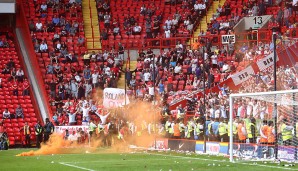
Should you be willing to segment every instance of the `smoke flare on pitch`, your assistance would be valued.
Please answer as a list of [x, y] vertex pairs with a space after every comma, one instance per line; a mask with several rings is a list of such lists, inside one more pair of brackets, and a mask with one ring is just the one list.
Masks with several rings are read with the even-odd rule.
[[[134, 135], [130, 136], [125, 136], [123, 140], [118, 140], [117, 135], [113, 135], [112, 147], [105, 149], [99, 149], [102, 145], [102, 141], [100, 137], [96, 139], [92, 139], [90, 146], [90, 148], [88, 144], [80, 144], [66, 140], [65, 140], [61, 134], [52, 134], [49, 140], [46, 144], [41, 144], [41, 148], [35, 151], [33, 150], [16, 155], [19, 156], [28, 156], [45, 155], [60, 154], [83, 153], [89, 152], [102, 153], [115, 153], [130, 152], [129, 145], [134, 145], [147, 148], [152, 145], [155, 136], [152, 134], [150, 135], [145, 132], [148, 130], [145, 130], [143, 135], [141, 136]], [[119, 109], [115, 110], [111, 110], [110, 118], [119, 118], [126, 123], [132, 123], [136, 125], [137, 129], [141, 129], [141, 124], [145, 122], [153, 124], [158, 123], [159, 116], [157, 112], [157, 109], [147, 102], [136, 100], [132, 100], [131, 103], [124, 108], [119, 111]], [[97, 91], [95, 97], [102, 97], [102, 91]], [[98, 98], [96, 101], [102, 102], [102, 98]]]

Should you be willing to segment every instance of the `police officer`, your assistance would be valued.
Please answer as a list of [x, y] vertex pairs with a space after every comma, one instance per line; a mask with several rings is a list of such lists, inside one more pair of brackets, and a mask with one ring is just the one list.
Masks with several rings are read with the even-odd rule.
[[215, 139], [215, 137], [212, 126], [213, 126], [214, 122], [214, 118], [211, 118], [211, 122], [209, 123], [207, 127], [208, 129], [208, 135], [209, 141], [214, 141]]
[[36, 147], [39, 148], [40, 148], [40, 144], [42, 141], [43, 136], [42, 132], [43, 130], [41, 124], [40, 126], [40, 121], [38, 121], [35, 126], [36, 141]]
[[287, 125], [287, 119], [283, 119], [282, 124], [281, 122], [280, 132], [282, 136], [283, 144], [286, 146], [290, 146], [292, 144], [292, 140], [293, 136], [292, 131], [294, 129], [293, 126], [291, 126]]
[[204, 128], [203, 123], [204, 123], [202, 119], [199, 119], [196, 121], [196, 123], [197, 121], [195, 130], [196, 138], [194, 139], [203, 140], [204, 129], [202, 128]]
[[247, 135], [250, 143], [256, 143], [256, 120], [255, 118], [251, 118], [249, 123], [246, 125]]
[[194, 139], [194, 130], [196, 126], [192, 119], [188, 122], [187, 127], [187, 137], [186, 138], [190, 139]]
[[89, 123], [89, 128], [88, 129], [90, 137], [92, 137], [92, 136], [94, 132], [97, 127], [93, 122], [93, 120], [90, 120]]
[[185, 131], [186, 127], [183, 122], [183, 120], [180, 120], [179, 125], [179, 129], [181, 138], [185, 138]]
[[224, 118], [220, 118], [219, 122], [220, 121], [218, 128], [220, 139], [221, 142], [228, 142], [228, 127], [226, 119], [225, 121]]
[[170, 119], [168, 119], [165, 124], [165, 129], [166, 133], [165, 137], [167, 138], [171, 137], [170, 136], [169, 128], [171, 127], [171, 124]]
[[97, 135], [101, 138], [103, 138], [104, 134], [104, 125], [100, 122], [99, 121], [97, 128]]
[[[232, 123], [233, 141], [236, 142], [234, 141], [238, 140], [237, 127], [238, 123], [237, 125], [238, 120], [237, 122], [238, 119], [236, 118], [234, 122]], [[231, 135], [230, 132], [230, 120], [228, 123], [228, 137], [232, 136]]]

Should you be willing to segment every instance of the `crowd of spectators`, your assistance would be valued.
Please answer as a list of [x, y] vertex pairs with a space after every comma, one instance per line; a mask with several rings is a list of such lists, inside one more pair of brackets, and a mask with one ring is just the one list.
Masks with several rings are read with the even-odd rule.
[[[85, 40], [83, 32], [82, 7], [81, 1], [74, 0], [72, 1], [63, 1], [57, 2], [47, 1], [46, 3], [34, 2], [35, 15], [32, 19], [31, 15], [28, 19], [32, 40], [36, 54], [43, 59], [43, 64], [46, 69], [45, 73], [45, 80], [49, 94], [49, 101], [52, 106], [54, 115], [61, 115], [60, 107], [69, 99], [72, 103], [78, 101], [85, 99], [89, 99], [96, 88], [115, 87], [117, 86], [117, 81], [120, 74], [120, 69], [122, 65], [124, 50], [119, 42], [117, 50], [112, 49], [109, 51], [99, 52], [91, 51], [93, 52], [82, 51], [85, 47]], [[47, 37], [42, 34], [50, 35]]]
[[[123, 71], [126, 77], [126, 82], [134, 97], [147, 101], [152, 101], [154, 94], [154, 88], [158, 88], [158, 93], [170, 99], [176, 99], [188, 93], [182, 90], [193, 91], [200, 90], [204, 87], [210, 88], [217, 85], [228, 78], [236, 70], [237, 64], [232, 63], [232, 61], [236, 63], [245, 59], [254, 63], [263, 56], [269, 54], [272, 50], [272, 44], [262, 45], [258, 42], [243, 44], [238, 52], [232, 43], [225, 47], [213, 47], [214, 41], [209, 39], [198, 39], [189, 50], [184, 44], [177, 42], [176, 48], [164, 49], [161, 55], [155, 55], [151, 49], [140, 50], [138, 60], [138, 65], [136, 69]], [[70, 99], [72, 103], [80, 103], [76, 101], [90, 99], [90, 94], [94, 88], [116, 87], [117, 83], [117, 79], [120, 74], [121, 69], [123, 45], [119, 43], [116, 49], [110, 51], [86, 53], [82, 55], [84, 63], [84, 65], [80, 65], [80, 54], [73, 54], [68, 52], [66, 43], [61, 41], [61, 37], [66, 35], [71, 36], [77, 36], [79, 27], [82, 23], [78, 21], [66, 21], [64, 12], [69, 10], [74, 17], [80, 15], [81, 4], [78, 2], [63, 4], [62, 2], [52, 6], [52, 10], [56, 10], [59, 14], [54, 16], [48, 27], [44, 27], [40, 20], [34, 23], [33, 19], [29, 25], [32, 35], [36, 53], [49, 53], [50, 61], [47, 65], [47, 74], [53, 75], [52, 79], [48, 80], [51, 98], [51, 102], [56, 108], [57, 117], [62, 115], [60, 114], [69, 110], [61, 110], [62, 104], [66, 99]], [[115, 39], [124, 35], [138, 35], [145, 32], [147, 38], [151, 38], [163, 33], [168, 38], [178, 33], [179, 28], [183, 28], [191, 32], [193, 28], [193, 24], [206, 12], [206, 3], [198, 2], [181, 1], [183, 9], [190, 9], [181, 14], [178, 10], [173, 17], [164, 18], [164, 14], [154, 5], [150, 6], [144, 5], [138, 10], [144, 21], [141, 22], [136, 16], [128, 15], [124, 16], [123, 22], [111, 15], [111, 8], [109, 2], [103, 1], [97, 1], [97, 5], [99, 17], [99, 23], [104, 23], [104, 29], [101, 31], [102, 39], [110, 39], [110, 34]], [[232, 27], [244, 16], [253, 16], [265, 14], [266, 8], [271, 6], [271, 4], [256, 3], [246, 4], [240, 12], [233, 13], [235, 3], [231, 0], [232, 4], [226, 3], [218, 7], [217, 12], [213, 17], [207, 31], [200, 34], [202, 36], [211, 33], [220, 33], [221, 31], [233, 33]], [[38, 40], [34, 35], [39, 31], [47, 32], [53, 30], [54, 35], [52, 40], [55, 44], [54, 48], [50, 50], [47, 46], [47, 40]], [[41, 4], [41, 6], [48, 6], [48, 9], [37, 10], [40, 14], [40, 19], [45, 18], [51, 4]], [[78, 46], [84, 45], [84, 37], [78, 36]], [[227, 60], [227, 57], [235, 55], [235, 59]]]
[[104, 40], [111, 40], [115, 39], [117, 40], [124, 39], [122, 40], [132, 39], [136, 38], [136, 41], [143, 41], [143, 38], [147, 39], [154, 38], [167, 38], [176, 37], [187, 36], [191, 35], [197, 24], [200, 20], [206, 13], [206, 8], [210, 5], [208, 1], [178, 1], [172, 5], [175, 5], [177, 9], [173, 10], [171, 5], [166, 6], [163, 4], [149, 4], [144, 2], [141, 6], [135, 2], [133, 2], [135, 6], [129, 9], [122, 10], [118, 13], [117, 11], [111, 11], [112, 8], [117, 10], [119, 6], [111, 7], [110, 1], [98, 0], [97, 5], [101, 34], [101, 38], [104, 43]]

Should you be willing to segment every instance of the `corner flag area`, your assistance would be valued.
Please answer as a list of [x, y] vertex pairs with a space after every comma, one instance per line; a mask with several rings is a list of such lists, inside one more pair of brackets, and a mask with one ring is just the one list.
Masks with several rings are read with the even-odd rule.
[[222, 171], [226, 170], [231, 171], [260, 171], [267, 170], [265, 171], [276, 170], [298, 170], [298, 165], [288, 163], [267, 161], [245, 161], [245, 160], [234, 163], [229, 162], [228, 158], [221, 156], [201, 155], [193, 153], [165, 152], [140, 151], [125, 153], [109, 153], [107, 149], [101, 149], [91, 152], [87, 151], [83, 153], [63, 154], [58, 154], [34, 156], [29, 156], [17, 157], [16, 155], [25, 151], [30, 151], [27, 149], [15, 149], [17, 150], [0, 151], [1, 170], [20, 171], [18, 170], [27, 171], [37, 170], [50, 171], [58, 170], [69, 171], [83, 170], [88, 171], [104, 171], [108, 170], [115, 171], [121, 170], [122, 171], [130, 171], [134, 170], [138, 171], [142, 170], [165, 171], [177, 171], [181, 170], [186, 171], [203, 170]]

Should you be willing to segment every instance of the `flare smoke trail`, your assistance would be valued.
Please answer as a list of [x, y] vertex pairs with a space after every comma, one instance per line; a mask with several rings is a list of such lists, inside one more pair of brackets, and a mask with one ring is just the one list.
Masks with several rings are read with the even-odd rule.
[[[90, 152], [107, 153], [116, 153], [125, 152], [129, 151], [129, 145], [133, 144], [134, 145], [143, 147], [147, 147], [151, 146], [155, 136], [146, 134], [146, 135], [139, 137], [135, 135], [127, 137], [124, 136], [125, 142], [117, 139], [116, 134], [113, 138], [113, 143], [111, 148], [103, 150], [97, 148], [101, 147], [102, 141], [101, 139], [93, 139], [89, 148], [86, 144], [80, 144], [63, 139], [63, 135], [57, 134], [52, 134], [49, 140], [46, 144], [41, 144], [41, 148], [35, 151], [33, 150], [16, 155], [19, 156], [25, 156], [44, 155], [61, 154], [82, 153], [86, 153], [86, 151]], [[159, 115], [153, 111], [157, 109], [155, 109], [147, 102], [145, 102], [136, 100], [131, 102], [120, 114], [116, 112], [108, 117], [122, 118], [126, 122], [134, 123], [140, 130], [140, 126], [143, 122], [150, 123], [158, 123]], [[98, 97], [95, 100], [102, 104], [102, 91], [97, 91], [95, 97]]]

